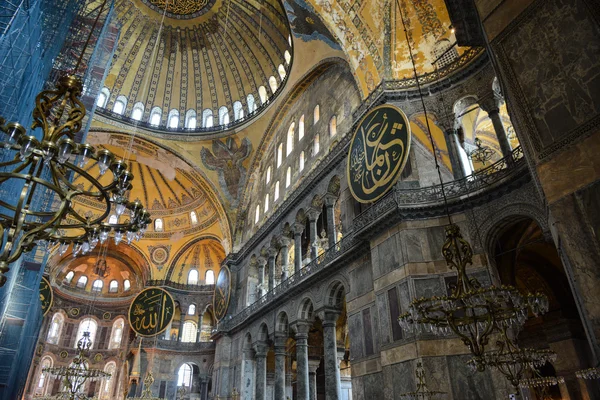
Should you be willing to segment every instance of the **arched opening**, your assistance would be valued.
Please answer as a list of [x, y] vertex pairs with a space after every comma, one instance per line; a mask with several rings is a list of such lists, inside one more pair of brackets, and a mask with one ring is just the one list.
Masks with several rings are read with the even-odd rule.
[[114, 104], [113, 108], [113, 112], [117, 114], [122, 115], [124, 112], [127, 105], [127, 99], [125, 96], [121, 95], [119, 96], [118, 96]]
[[58, 344], [58, 340], [61, 334], [64, 322], [64, 316], [60, 313], [56, 312], [54, 315], [50, 324], [50, 328], [48, 330], [46, 341], [51, 344]]
[[281, 143], [278, 145], [277, 152], [277, 168], [279, 168], [281, 166], [283, 158], [283, 143]]
[[219, 110], [219, 124], [222, 125], [228, 125], [230, 121], [229, 112], [226, 106], [222, 106]]
[[190, 129], [196, 129], [197, 125], [197, 115], [195, 110], [190, 109], [186, 112], [185, 123], [185, 128]]
[[291, 167], [288, 167], [286, 171], [286, 176], [285, 187], [288, 188], [290, 186], [291, 182]]
[[287, 65], [289, 65], [291, 61], [291, 55], [289, 51], [287, 49], [284, 53], [284, 58]]
[[243, 118], [244, 116], [244, 112], [242, 104], [240, 101], [237, 101], [233, 103], [234, 119], [236, 121]]
[[133, 108], [132, 110], [131, 117], [132, 119], [137, 121], [141, 121], [144, 111], [144, 105], [142, 102], [138, 102], [136, 103], [135, 103]]
[[275, 184], [274, 195], [274, 202], [276, 202], [279, 198], [279, 182], [278, 180]]
[[105, 108], [107, 103], [110, 96], [110, 92], [108, 88], [104, 87], [100, 92], [97, 99], [96, 103], [97, 107], [104, 108]]
[[271, 166], [269, 166], [266, 171], [265, 182], [267, 185], [270, 182], [271, 178]]
[[286, 149], [286, 156], [290, 155], [293, 150], [294, 137], [295, 123], [296, 122], [293, 122], [288, 130], [287, 136]]
[[257, 205], [255, 209], [255, 224], [257, 224], [259, 222], [260, 218], [260, 205]]
[[268, 99], [267, 92], [266, 88], [264, 86], [260, 86], [258, 90], [260, 99], [262, 104], [264, 104], [266, 103]]
[[73, 271], [69, 271], [65, 277], [64, 280], [65, 283], [71, 283], [72, 280], [74, 276], [74, 272]]
[[278, 88], [278, 86], [276, 78], [273, 76], [272, 75], [269, 79], [269, 85], [271, 90], [273, 94], [275, 94]]
[[154, 227], [155, 231], [160, 232], [161, 232], [164, 230], [163, 221], [162, 219], [158, 218], [154, 220]]
[[39, 368], [37, 383], [35, 390], [35, 393], [40, 396], [46, 395], [48, 391], [47, 389], [49, 385], [50, 376], [43, 370], [46, 368], [50, 368], [53, 366], [53, 362], [52, 358], [48, 357], [44, 357], [40, 363]]
[[76, 287], [78, 288], [85, 289], [86, 286], [88, 281], [88, 277], [84, 275], [82, 277], [81, 275], [77, 282]]
[[286, 72], [285, 68], [281, 63], [278, 67], [278, 71], [281, 81], [283, 82], [286, 76]]
[[320, 119], [320, 105], [317, 104], [314, 108], [313, 113], [313, 125], [317, 123]]
[[214, 285], [215, 283], [215, 275], [213, 270], [207, 270], [205, 276], [205, 283], [208, 285]]
[[329, 125], [329, 129], [330, 137], [332, 137], [336, 135], [337, 133], [337, 119], [336, 115], [335, 115], [331, 117]]
[[304, 169], [305, 161], [305, 156], [304, 151], [302, 151], [299, 156], [299, 171], [302, 171]]
[[173, 109], [169, 112], [168, 119], [168, 127], [172, 129], [174, 129], [178, 128], [179, 124], [179, 111], [175, 109]]
[[206, 109], [203, 111], [202, 118], [202, 126], [205, 128], [209, 128], [213, 127], [213, 113], [211, 109]]
[[249, 114], [253, 113], [256, 109], [256, 105], [254, 96], [252, 94], [248, 94], [247, 98], [247, 102], [248, 112]]
[[124, 329], [124, 320], [119, 318], [113, 323], [109, 345], [108, 349], [116, 349], [120, 347], [122, 341]]
[[154, 107], [151, 111], [149, 119], [149, 122], [152, 126], [157, 127], [160, 125], [162, 116], [162, 111], [160, 107]]
[[197, 326], [195, 322], [189, 320], [184, 322], [183, 329], [182, 337], [181, 341], [184, 342], [191, 343], [196, 342], [197, 330]]
[[128, 291], [130, 289], [131, 285], [130, 280], [126, 279], [125, 281], [124, 279], [124, 291]]
[[95, 339], [97, 331], [97, 323], [94, 319], [90, 318], [86, 318], [80, 322], [76, 338], [73, 347], [77, 349], [77, 344], [79, 340], [83, 338], [85, 332], [89, 332], [89, 338], [91, 343], [92, 343], [90, 348], [95, 348]]
[[187, 314], [192, 316], [195, 315], [196, 311], [196, 306], [195, 304], [191, 304], [188, 306], [188, 310]]
[[197, 285], [199, 280], [199, 275], [198, 270], [194, 269], [191, 269], [188, 274], [187, 284], [192, 285]]
[[299, 122], [298, 133], [298, 138], [299, 142], [304, 136], [305, 130], [305, 124], [304, 119], [305, 121], [304, 113], [300, 118]]
[[114, 361], [110, 361], [105, 365], [104, 372], [105, 372], [111, 375], [107, 379], [102, 382], [102, 386], [100, 390], [100, 400], [106, 400], [113, 399], [114, 383], [117, 381], [116, 376], [116, 364]]
[[211, 337], [214, 324], [214, 319], [212, 311], [212, 307], [208, 306], [202, 316], [201, 324], [200, 339], [201, 342], [207, 342], [212, 341]]
[[94, 281], [92, 287], [92, 291], [97, 292], [101, 292], [103, 288], [104, 284], [104, 282], [100, 279], [98, 279]]
[[195, 211], [191, 211], [190, 214], [190, 220], [192, 225], [196, 225], [198, 224], [198, 220], [197, 213]]
[[180, 387], [182, 386], [187, 388], [191, 388], [192, 384], [192, 381], [193, 369], [191, 365], [186, 363], [182, 365], [179, 369], [178, 374], [177, 386]]

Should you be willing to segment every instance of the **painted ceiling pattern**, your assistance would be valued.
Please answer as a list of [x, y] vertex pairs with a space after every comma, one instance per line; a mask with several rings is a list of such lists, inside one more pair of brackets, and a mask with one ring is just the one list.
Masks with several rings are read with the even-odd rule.
[[154, 10], [147, 5], [163, 4], [165, 0], [117, 0], [115, 7], [115, 22], [121, 32], [105, 84], [110, 93], [107, 103], [100, 111], [113, 110], [118, 97], [122, 96], [127, 100], [122, 116], [130, 117], [135, 106], [142, 106], [141, 122], [148, 121], [153, 109], [160, 108], [161, 118], [160, 127], [166, 127], [169, 113], [175, 110], [180, 117], [177, 126], [171, 129], [184, 129], [186, 112], [193, 110], [198, 117], [198, 129], [203, 123], [201, 117], [205, 109], [212, 112], [215, 127], [225, 124], [219, 117], [219, 110], [224, 107], [228, 109], [230, 123], [234, 121], [234, 104], [239, 102], [247, 117], [251, 109], [255, 107], [260, 111], [260, 91], [265, 90], [266, 98], [272, 98], [285, 83], [291, 66], [293, 52], [290, 41], [290, 30], [286, 14], [279, 0], [248, 1], [244, 0], [218, 0], [213, 6], [209, 0], [189, 0], [183, 3], [196, 4], [190, 11], [209, 1], [203, 9], [208, 11], [192, 19], [165, 18], [162, 26], [163, 14]]
[[188, 275], [190, 269], [195, 269], [199, 271], [200, 275], [200, 280], [204, 280], [205, 274], [207, 270], [212, 270], [217, 275], [220, 268], [221, 264], [225, 257], [225, 252], [222, 246], [217, 241], [210, 239], [202, 239], [188, 246], [181, 251], [180, 256], [175, 258], [167, 275], [167, 279], [179, 283], [187, 283]]
[[143, 0], [147, 5], [156, 10], [160, 10], [165, 11], [169, 17], [182, 17], [193, 18], [198, 16], [210, 9], [215, 2], [215, 0], [170, 0]]

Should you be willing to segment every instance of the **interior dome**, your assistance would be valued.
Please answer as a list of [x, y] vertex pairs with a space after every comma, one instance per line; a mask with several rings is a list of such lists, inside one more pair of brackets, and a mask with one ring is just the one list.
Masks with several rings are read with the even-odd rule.
[[265, 0], [259, 4], [242, 0], [192, 0], [169, 2], [165, 9], [165, 0], [117, 0], [115, 7], [115, 21], [120, 27], [121, 33], [105, 83], [97, 102], [99, 112], [113, 119], [135, 124], [152, 131], [188, 134], [221, 131], [245, 123], [260, 113], [281, 91], [286, 82], [291, 68], [293, 51], [289, 24], [281, 0]]

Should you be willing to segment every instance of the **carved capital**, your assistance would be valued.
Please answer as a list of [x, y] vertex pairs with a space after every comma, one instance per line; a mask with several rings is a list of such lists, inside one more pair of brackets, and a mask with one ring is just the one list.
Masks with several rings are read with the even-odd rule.
[[304, 232], [305, 226], [305, 224], [303, 223], [297, 222], [293, 224], [292, 229], [295, 235], [300, 235]]
[[269, 347], [267, 343], [263, 341], [258, 341], [253, 344], [253, 346], [255, 353], [255, 357], [266, 357], [269, 349]]
[[295, 337], [297, 340], [300, 339], [308, 339], [308, 333], [312, 324], [312, 322], [308, 321], [300, 320], [291, 325], [291, 329], [295, 332]]
[[281, 248], [286, 247], [288, 247], [289, 248], [292, 243], [293, 243], [291, 239], [287, 237], [283, 236], [279, 238], [279, 245]]
[[306, 214], [310, 222], [316, 222], [321, 213], [320, 210], [313, 209], [309, 209]]
[[493, 92], [489, 92], [487, 95], [479, 99], [478, 103], [481, 109], [487, 113], [490, 114], [498, 113], [500, 104], [499, 99], [495, 96]]
[[278, 252], [277, 248], [271, 247], [267, 250], [268, 257], [271, 258], [275, 258], [277, 256]]
[[316, 315], [322, 320], [323, 326], [328, 326], [335, 325], [339, 316], [341, 312], [340, 310], [332, 307], [323, 307], [316, 311]]
[[328, 193], [323, 198], [324, 203], [326, 207], [333, 207], [338, 199], [338, 196]]
[[259, 267], [263, 267], [266, 266], [267, 262], [267, 260], [266, 258], [261, 256], [257, 258], [257, 263]]

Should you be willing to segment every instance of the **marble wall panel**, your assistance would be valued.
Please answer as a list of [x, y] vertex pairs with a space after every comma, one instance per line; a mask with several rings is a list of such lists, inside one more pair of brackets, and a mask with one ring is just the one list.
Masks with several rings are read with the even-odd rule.
[[374, 351], [377, 355], [381, 348], [381, 338], [379, 316], [375, 304], [370, 308], [370, 312], [372, 320], [372, 328], [374, 332], [374, 342], [373, 340]]
[[469, 355], [463, 355], [459, 356], [448, 356], [447, 361], [450, 374], [452, 392], [454, 399], [467, 400], [486, 400], [495, 399], [496, 396], [489, 371], [483, 372], [472, 372], [466, 363], [472, 357]]
[[363, 377], [364, 387], [364, 393], [366, 398], [371, 399], [382, 399], [384, 391], [383, 378], [383, 373], [374, 373]]
[[[368, 292], [373, 290], [373, 270], [369, 259], [366, 262], [358, 263], [354, 269], [351, 274], [351, 280], [352, 294], [356, 297], [360, 297]], [[346, 300], [352, 300], [349, 296]]]
[[392, 382], [386, 382], [386, 386], [390, 387], [394, 394], [394, 400], [402, 400], [403, 398], [399, 396], [404, 393], [416, 390], [416, 384], [414, 376], [414, 367], [415, 363], [412, 360], [391, 365], [386, 368], [391, 368], [392, 372]]
[[[452, 392], [450, 381], [450, 374], [448, 368], [447, 361], [445, 355], [440, 357], [426, 357], [422, 358], [422, 364], [425, 371], [425, 378], [430, 390], [446, 392], [448, 394], [447, 399], [449, 399]], [[454, 397], [457, 400], [460, 398]]]
[[379, 324], [378, 327], [378, 335], [382, 346], [391, 342], [391, 323], [394, 323], [390, 319], [390, 315], [388, 305], [388, 297], [386, 292], [378, 294], [376, 300], [378, 319]]
[[425, 260], [424, 255], [423, 248], [423, 244], [426, 243], [426, 238], [421, 230], [406, 230], [401, 232], [400, 237], [401, 246], [403, 250], [406, 255], [406, 262], [421, 262]]
[[426, 298], [434, 296], [439, 296], [444, 294], [445, 292], [439, 277], [436, 276], [431, 278], [424, 278], [414, 279], [415, 293], [417, 298], [425, 297]]
[[374, 265], [373, 278], [376, 279], [398, 268], [400, 259], [400, 249], [397, 242], [395, 234], [377, 246], [378, 257], [377, 261]]
[[427, 236], [429, 248], [429, 260], [444, 260], [441, 250], [445, 240], [445, 227], [441, 226], [438, 226], [427, 229]]
[[361, 312], [348, 316], [348, 328], [350, 344], [350, 354], [352, 354], [353, 359], [359, 359], [364, 357], [364, 352], [363, 348], [364, 344], [363, 331], [361, 317]]

